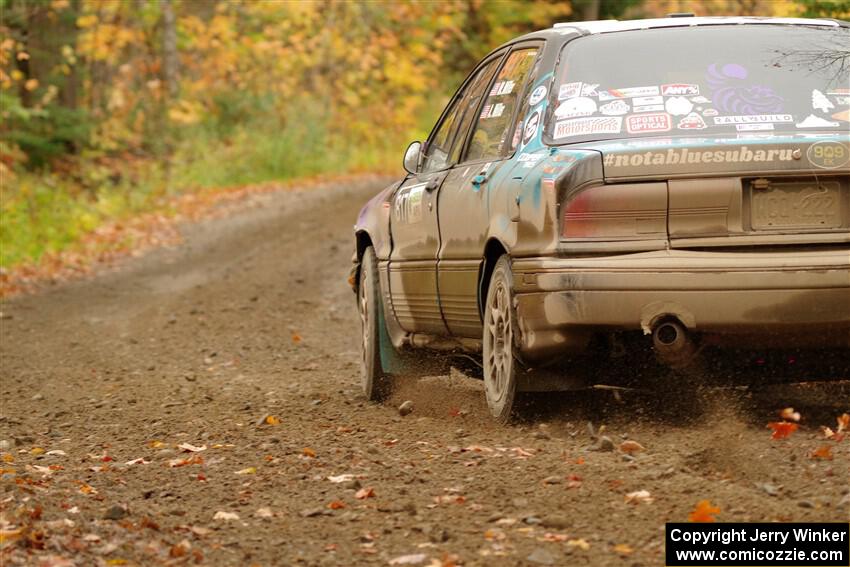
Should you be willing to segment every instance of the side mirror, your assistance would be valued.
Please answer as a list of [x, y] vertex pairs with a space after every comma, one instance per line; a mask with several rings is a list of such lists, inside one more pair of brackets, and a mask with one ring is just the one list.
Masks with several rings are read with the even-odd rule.
[[404, 155], [403, 164], [405, 170], [409, 173], [414, 174], [418, 172], [422, 145], [420, 141], [413, 141], [408, 147]]

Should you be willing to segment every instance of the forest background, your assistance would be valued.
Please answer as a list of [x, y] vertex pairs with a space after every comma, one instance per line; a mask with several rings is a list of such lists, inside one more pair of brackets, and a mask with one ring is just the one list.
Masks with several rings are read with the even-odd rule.
[[401, 155], [408, 141], [425, 137], [454, 89], [482, 56], [504, 41], [530, 30], [546, 28], [559, 21], [656, 17], [673, 12], [693, 12], [699, 15], [746, 15], [850, 18], [850, 0], [468, 0], [360, 2], [335, 0], [0, 0], [0, 284], [13, 273], [47, 267], [60, 270], [74, 263], [79, 270], [101, 253], [132, 247], [142, 231], [121, 230], [141, 217], [144, 225], [179, 214], [192, 199], [245, 186], [271, 185], [318, 176], [367, 171], [400, 172]]

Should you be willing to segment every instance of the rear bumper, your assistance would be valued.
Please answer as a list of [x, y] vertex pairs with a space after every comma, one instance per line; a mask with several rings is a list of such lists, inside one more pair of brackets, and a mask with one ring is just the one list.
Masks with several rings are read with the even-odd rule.
[[764, 252], [711, 252], [672, 250], [593, 258], [537, 258], [515, 259], [513, 265], [517, 310], [521, 331], [521, 350], [533, 358], [566, 351], [580, 351], [591, 333], [600, 330], [642, 330], [648, 334], [657, 320], [674, 315], [690, 330], [738, 340], [744, 337], [772, 338], [782, 346], [800, 346], [801, 337], [813, 338], [818, 346], [850, 346], [850, 249], [800, 253]]

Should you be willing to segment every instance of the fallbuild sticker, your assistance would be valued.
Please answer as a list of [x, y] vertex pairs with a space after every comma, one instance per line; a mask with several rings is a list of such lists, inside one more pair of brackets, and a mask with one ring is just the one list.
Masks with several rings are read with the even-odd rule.
[[716, 125], [739, 124], [770, 123], [789, 123], [793, 121], [792, 115], [788, 114], [766, 114], [762, 115], [752, 115], [730, 116], [718, 116], [713, 118]]
[[595, 134], [621, 133], [622, 127], [622, 117], [592, 117], [590, 118], [582, 118], [557, 122], [555, 126], [554, 138], [562, 138]]

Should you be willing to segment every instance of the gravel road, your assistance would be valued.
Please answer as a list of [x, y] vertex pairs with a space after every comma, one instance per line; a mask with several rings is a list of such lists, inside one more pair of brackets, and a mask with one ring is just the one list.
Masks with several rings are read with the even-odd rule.
[[[57, 566], [190, 564], [213, 565], [663, 565], [664, 522], [685, 520], [701, 499], [719, 508], [718, 521], [846, 521], [850, 519], [850, 440], [826, 440], [819, 426], [836, 427], [836, 418], [850, 409], [850, 383], [702, 391], [690, 395], [602, 391], [548, 397], [515, 426], [497, 427], [487, 416], [481, 383], [454, 370], [449, 375], [402, 380], [392, 398], [382, 406], [367, 402], [358, 390], [358, 323], [353, 295], [346, 282], [350, 267], [351, 227], [360, 205], [387, 180], [366, 178], [357, 182], [259, 195], [229, 217], [182, 227], [185, 243], [128, 260], [90, 280], [73, 282], [5, 302], [2, 307], [0, 445], [2, 471], [0, 564]], [[802, 414], [798, 431], [774, 441], [767, 426], [788, 405]], [[403, 418], [396, 409], [405, 400], [413, 401], [413, 412]]]

